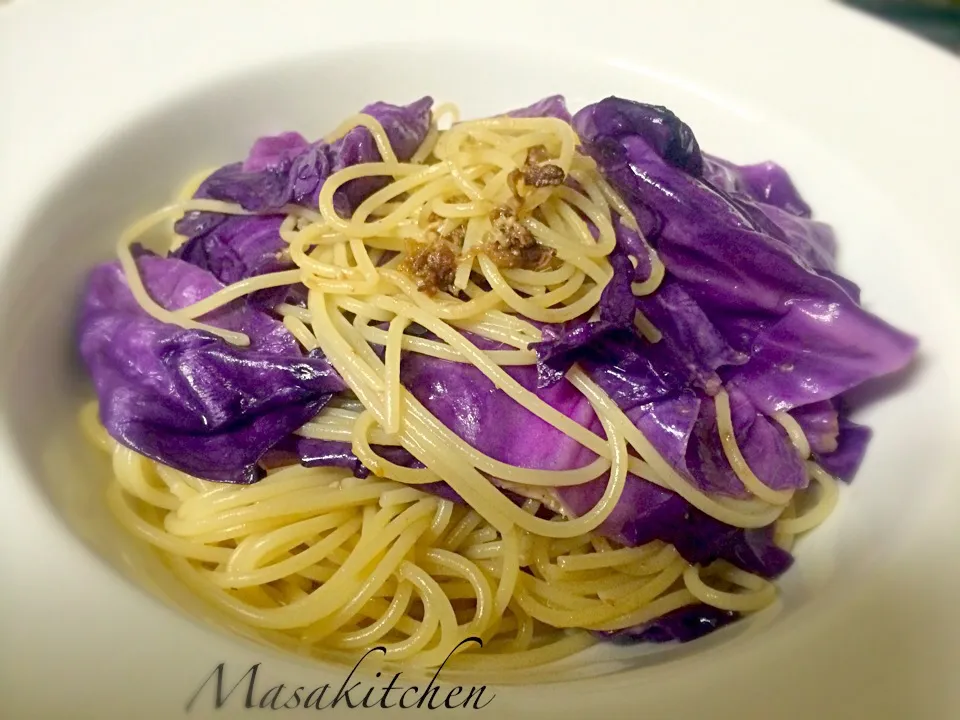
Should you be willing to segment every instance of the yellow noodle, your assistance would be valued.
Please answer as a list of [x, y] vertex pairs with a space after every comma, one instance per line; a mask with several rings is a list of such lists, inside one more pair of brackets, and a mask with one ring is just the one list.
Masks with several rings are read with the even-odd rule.
[[702, 578], [699, 569], [695, 566], [688, 566], [682, 576], [687, 588], [699, 601], [725, 610], [742, 612], [760, 610], [772, 603], [776, 597], [776, 590], [772, 583], [763, 579], [732, 568], [722, 573], [723, 579], [741, 584], [751, 592], [745, 593], [737, 593], [721, 591], [707, 585]]
[[777, 531], [794, 535], [808, 531], [819, 525], [832, 513], [839, 499], [839, 488], [836, 480], [814, 463], [808, 461], [807, 466], [810, 477], [816, 481], [820, 488], [819, 496], [815, 505], [796, 517], [788, 519], [781, 519], [777, 524]]
[[[158, 549], [177, 578], [245, 632], [300, 653], [348, 663], [373, 644], [386, 647], [385, 666], [438, 667], [466, 637], [481, 637], [485, 647], [461, 646], [444, 671], [497, 677], [557, 661], [596, 642], [587, 631], [631, 628], [696, 602], [751, 613], [773, 602], [774, 585], [719, 561], [704, 569], [687, 563], [673, 546], [658, 540], [633, 549], [600, 534], [628, 483], [627, 472], [673, 492], [717, 520], [748, 529], [774, 524], [775, 541], [785, 547], [827, 517], [837, 500], [837, 483], [813, 462], [806, 465], [812, 486], [795, 494], [766, 488], [748, 467], [733, 435], [728, 396], [722, 389], [715, 399], [721, 444], [749, 497], [731, 498], [706, 494], [669, 463], [601, 388], [576, 365], [566, 375], [590, 417], [562, 413], [514, 376], [538, 360], [532, 345], [544, 339], [538, 323], [561, 323], [592, 315], [613, 272], [608, 257], [616, 245], [616, 223], [640, 232], [629, 207], [578, 148], [579, 140], [570, 124], [556, 118], [497, 117], [460, 123], [456, 108], [436, 107], [425, 139], [407, 162], [398, 159], [380, 122], [368, 115], [351, 116], [326, 138], [332, 141], [360, 126], [370, 133], [382, 160], [337, 170], [322, 184], [316, 208], [284, 206], [279, 231], [291, 269], [242, 280], [184, 307], [169, 311], [150, 298], [130, 248], [142, 235], [162, 225], [172, 248], [185, 239], [172, 233], [172, 222], [190, 211], [248, 215], [239, 205], [190, 197], [210, 171], [191, 177], [175, 202], [126, 228], [116, 250], [136, 302], [159, 321], [211, 333], [239, 346], [249, 345], [248, 335], [201, 322], [217, 309], [263, 289], [301, 284], [307, 291], [306, 307], [282, 302], [273, 310], [304, 351], [324, 355], [349, 388], [294, 432], [301, 438], [346, 443], [370, 477], [354, 477], [351, 468], [272, 467], [253, 486], [232, 485], [195, 478], [120, 446], [101, 425], [97, 403], [85, 404], [79, 420], [85, 436], [111, 458], [113, 477], [107, 500], [124, 529]], [[514, 466], [490, 456], [445, 425], [403, 383], [403, 361], [415, 353], [468, 367], [583, 451], [581, 467], [562, 470]], [[541, 270], [498, 267], [488, 244], [497, 240], [491, 212], [509, 207], [534, 240], [554, 252], [549, 264]], [[428, 296], [406, 267], [413, 243], [433, 243], [440, 237], [456, 250], [452, 286]], [[576, 183], [536, 188], [514, 180], [536, 145]], [[348, 182], [372, 178], [382, 181], [346, 218], [337, 212], [332, 199]], [[657, 292], [668, 270], [655, 251], [647, 247], [651, 272], [631, 288], [638, 297]], [[597, 484], [599, 500], [580, 515], [569, 510], [561, 488]], [[809, 443], [792, 416], [775, 414], [802, 458], [810, 457]], [[633, 325], [649, 343], [661, 340], [660, 331], [640, 312]], [[452, 502], [424, 492], [442, 481], [466, 503]], [[391, 454], [399, 448], [419, 462], [411, 468]], [[490, 351], [464, 333], [503, 345]], [[456, 124], [440, 129], [450, 113]]]
[[802, 428], [796, 420], [788, 412], [778, 412], [772, 416], [784, 429], [800, 457], [805, 460], [809, 458], [811, 450], [808, 440]]
[[725, 390], [721, 389], [714, 398], [716, 407], [718, 431], [725, 456], [736, 474], [743, 484], [753, 495], [774, 505], [782, 505], [788, 503], [792, 495], [792, 491], [779, 491], [771, 489], [760, 480], [748, 466], [737, 444], [732, 422], [729, 396]]

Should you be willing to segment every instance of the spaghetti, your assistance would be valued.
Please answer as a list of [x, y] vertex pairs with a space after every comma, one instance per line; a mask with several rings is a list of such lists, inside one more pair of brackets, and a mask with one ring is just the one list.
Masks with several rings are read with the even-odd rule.
[[[592, 430], [561, 412], [516, 381], [507, 369], [537, 362], [529, 343], [541, 340], [540, 324], [571, 321], [593, 310], [614, 273], [609, 258], [617, 243], [614, 221], [639, 232], [635, 219], [589, 158], [578, 152], [579, 139], [570, 124], [560, 119], [499, 117], [461, 122], [440, 130], [438, 109], [427, 137], [408, 163], [399, 161], [381, 124], [369, 114], [349, 118], [329, 137], [332, 141], [360, 125], [371, 133], [382, 160], [339, 169], [322, 184], [317, 208], [288, 205], [280, 232], [295, 268], [245, 279], [180, 310], [169, 311], [149, 297], [130, 246], [149, 229], [191, 211], [246, 215], [241, 206], [192, 197], [203, 176], [192, 178], [176, 202], [131, 225], [116, 247], [131, 291], [143, 310], [164, 323], [203, 330], [239, 347], [250, 343], [246, 335], [197, 320], [227, 303], [261, 290], [300, 283], [308, 290], [304, 306], [282, 303], [273, 309], [305, 351], [321, 351], [349, 388], [297, 431], [300, 437], [346, 441], [371, 475], [359, 479], [341, 468], [274, 466], [253, 486], [203, 481], [140, 455], [114, 440], [100, 423], [95, 403], [84, 408], [80, 422], [93, 443], [111, 455], [114, 475], [108, 503], [125, 529], [156, 547], [182, 582], [232, 617], [252, 627], [282, 634], [302, 652], [344, 659], [365, 648], [383, 644], [388, 661], [426, 668], [439, 666], [466, 637], [480, 637], [484, 647], [466, 645], [447, 665], [468, 670], [527, 668], [561, 659], [596, 641], [595, 634], [638, 626], [697, 602], [741, 613], [758, 611], [776, 600], [772, 583], [719, 560], [703, 568], [687, 562], [671, 544], [657, 540], [633, 548], [610, 543], [600, 531], [623, 493], [628, 472], [678, 494], [705, 514], [738, 529], [775, 525], [776, 541], [783, 547], [824, 520], [836, 501], [836, 482], [812, 461], [803, 431], [789, 416], [779, 417], [814, 480], [809, 491], [771, 490], [754, 474], [737, 446], [725, 390], [714, 397], [723, 452], [750, 497], [740, 500], [707, 494], [674, 468], [599, 386], [576, 365], [566, 376], [589, 403], [600, 425]], [[483, 453], [443, 424], [402, 384], [401, 357], [418, 354], [474, 367], [514, 401], [594, 454], [592, 462], [570, 471], [515, 467]], [[577, 516], [562, 505], [553, 490], [600, 480], [605, 486], [595, 506]], [[351, 181], [384, 180], [347, 218], [335, 209], [336, 193]], [[649, 247], [649, 278], [632, 286], [637, 297], [655, 294], [667, 270]], [[400, 465], [383, 456], [383, 447], [402, 447], [419, 461], [419, 468]], [[636, 328], [651, 343], [661, 339], [655, 324], [639, 313]], [[455, 502], [423, 490], [442, 479], [464, 502]], [[175, 234], [169, 241], [174, 250], [184, 239]]]

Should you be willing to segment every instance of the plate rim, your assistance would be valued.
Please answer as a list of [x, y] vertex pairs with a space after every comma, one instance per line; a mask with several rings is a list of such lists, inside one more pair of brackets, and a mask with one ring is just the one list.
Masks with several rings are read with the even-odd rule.
[[[807, 2], [790, 10], [793, 17], [802, 17], [804, 22], [823, 19], [830, 21], [835, 17], [837, 24], [846, 27], [855, 26], [862, 29], [863, 36], [880, 48], [907, 59], [917, 67], [921, 66], [930, 72], [957, 79], [956, 87], [960, 88], [960, 62], [946, 51], [931, 45], [902, 30], [891, 28], [878, 20], [852, 9], [831, 4]], [[131, 15], [116, 2], [97, 3], [96, 11], [85, 17], [67, 8], [64, 4], [43, 6], [38, 2], [33, 5], [23, 3], [0, 8], [0, 13], [11, 13], [12, 22], [0, 31], [10, 36], [15, 53], [22, 52], [25, 44], [38, 36], [37, 19], [44, 17], [64, 23], [68, 15], [75, 31], [95, 34], [103, 30], [102, 23], [106, 17], [129, 19]], [[26, 220], [31, 206], [28, 197], [47, 182], [60, 177], [63, 166], [69, 166], [80, 157], [81, 149], [72, 154], [65, 153], [49, 159], [46, 165], [39, 163], [42, 168], [31, 176], [27, 171], [27, 179], [7, 196], [13, 221], [0, 231], [0, 259], [6, 258], [13, 240]], [[30, 124], [29, 113], [0, 121], [0, 129], [6, 137], [17, 137], [19, 142], [38, 141], [47, 126]], [[27, 493], [21, 501], [24, 507], [36, 512], [38, 521], [49, 529], [52, 541], [65, 542], [63, 558], [76, 554], [67, 547], [73, 536], [65, 527], [59, 535], [56, 527], [59, 518], [43, 516], [47, 510], [36, 504], [39, 499]], [[585, 681], [597, 692], [613, 692], [637, 684], [639, 677], [612, 677]], [[217, 10], [228, 6], [227, 2], [212, 2], [203, 10], [197, 10], [184, 0], [177, 0], [169, 4], [186, 15], [214, 17]], [[124, 119], [116, 121], [112, 127], [116, 128], [126, 124], [130, 120], [129, 113], [149, 113], [152, 106], [149, 98], [144, 94], [136, 102], [123, 107]], [[254, 5], [245, 5], [243, 11], [227, 23], [239, 24], [252, 22], [270, 12], [269, 9], [252, 10]], [[960, 94], [956, 98], [942, 97], [944, 115], [957, 121], [955, 127], [960, 127]], [[77, 138], [84, 137], [88, 140], [96, 135], [103, 109], [89, 108], [90, 124]], [[12, 83], [15, 97], [37, 98], [36, 92], [20, 92], [17, 85], [28, 81], [22, 79], [3, 77], [4, 86]], [[145, 85], [155, 81], [157, 96], [170, 99], [170, 78], [158, 80], [144, 80]], [[653, 673], [653, 668], [643, 670], [646, 674], [641, 683], [648, 686], [671, 668], [664, 664]], [[739, 8], [745, 11], [757, 10], [764, 4], [755, 0], [724, 3], [727, 8]], [[125, 600], [138, 606], [142, 601], [138, 596], [134, 597], [132, 588], [119, 589], [125, 581], [119, 580], [117, 591]], [[956, 247], [940, 247], [951, 265], [960, 265], [957, 261], [960, 256]], [[952, 148], [960, 160], [960, 138], [956, 136], [947, 141], [946, 153]], [[937, 224], [940, 215], [933, 213], [920, 224], [924, 227]], [[10, 454], [5, 444], [6, 437], [0, 440], [0, 458], [5, 458]], [[636, 3], [638, 9], [643, 4], [646, 11], [653, 13], [659, 12], [667, 14], [675, 11], [651, 10], [650, 3]], [[162, 623], [172, 626], [178, 622], [191, 622], [180, 618], [165, 618]], [[687, 3], [677, 14], [690, 16], [692, 3]], [[216, 645], [222, 641], [212, 630], [206, 638]], [[521, 699], [512, 701], [523, 703], [523, 691], [514, 692], [507, 690], [506, 695], [514, 695]], [[0, 657], [5, 665], [9, 656], [9, 650], [2, 650]], [[960, 293], [954, 292], [955, 312], [960, 305]], [[275, 48], [273, 57], [281, 61], [283, 52]], [[376, 0], [370, 5], [379, 7], [387, 4], [385, 0]], [[110, 583], [106, 572], [97, 572], [105, 583]], [[231, 52], [235, 58], [240, 56], [239, 48], [232, 46]], [[946, 233], [934, 227], [934, 234], [946, 238]], [[608, 706], [612, 711], [625, 706], [617, 703]], [[18, 610], [0, 602], [5, 611]], [[220, 70], [210, 72], [209, 79], [215, 78]], [[23, 33], [15, 38], [11, 27]], [[950, 354], [958, 357], [958, 348], [954, 347]], [[85, 112], [84, 107], [77, 107], [78, 116]], [[953, 653], [955, 658], [960, 659], [960, 648]], [[332, 12], [346, 12], [342, 5]], [[6, 560], [4, 549], [0, 549], [0, 558]], [[49, 155], [56, 155], [57, 150], [47, 149]], [[4, 517], [10, 510], [0, 511], [0, 518]], [[563, 4], [571, 7], [574, 3], [564, 0]], [[172, 614], [171, 610], [163, 610], [158, 613]], [[492, 0], [491, 4], [501, 3], [501, 0]], [[955, 627], [951, 630], [960, 639]], [[75, 140], [81, 147], [86, 143]], [[302, 3], [297, 3], [298, 7], [307, 7]], [[432, 3], [420, 3], [426, 7]], [[0, 685], [4, 682], [0, 673]], [[949, 217], [944, 211], [942, 218]], [[949, 176], [944, 173], [944, 177], [949, 181]], [[104, 132], [101, 125], [98, 132]], [[222, 713], [216, 717], [225, 717]]]

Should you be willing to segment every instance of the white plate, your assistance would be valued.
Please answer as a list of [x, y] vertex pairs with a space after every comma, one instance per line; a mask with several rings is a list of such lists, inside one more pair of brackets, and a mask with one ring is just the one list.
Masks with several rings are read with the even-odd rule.
[[[575, 2], [391, 3], [246, 2], [166, 0], [147, 13], [141, 4], [20, 1], [0, 6], [2, 187], [0, 357], [0, 456], [4, 469], [0, 511], [0, 716], [15, 718], [178, 718], [198, 687], [221, 661], [231, 684], [259, 661], [258, 697], [273, 685], [340, 685], [346, 673], [309, 665], [212, 630], [159, 604], [115, 571], [140, 561], [111, 531], [82, 453], [56, 444], [73, 408], [74, 379], [66, 373], [70, 308], [82, 270], [107, 251], [122, 223], [161, 201], [190, 170], [239, 156], [254, 136], [287, 128], [318, 136], [334, 121], [372, 99], [405, 101], [425, 93], [460, 103], [467, 115], [502, 110], [559, 91], [576, 107], [610, 93], [668, 105], [693, 127], [703, 148], [738, 161], [779, 160], [791, 173], [818, 216], [834, 225], [840, 235], [843, 271], [863, 285], [865, 301], [881, 315], [921, 336], [923, 363], [897, 396], [863, 411], [878, 433], [859, 480], [842, 495], [840, 512], [801, 546], [797, 568], [786, 577], [783, 613], [673, 652], [612, 665], [619, 672], [542, 687], [500, 687], [482, 715], [512, 717], [946, 718], [960, 716], [960, 692], [949, 684], [960, 661], [960, 574], [956, 572], [960, 533], [960, 390], [949, 374], [960, 364], [956, 201], [960, 158], [960, 64], [954, 58], [864, 17], [824, 2]], [[189, 717], [240, 717], [245, 686], [217, 711], [207, 687]]]

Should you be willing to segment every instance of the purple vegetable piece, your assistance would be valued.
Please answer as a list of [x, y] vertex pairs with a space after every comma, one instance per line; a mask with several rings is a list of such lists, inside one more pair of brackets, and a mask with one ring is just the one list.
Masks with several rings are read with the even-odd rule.
[[506, 113], [509, 117], [524, 118], [551, 117], [563, 120], [568, 123], [573, 120], [566, 106], [565, 98], [561, 95], [552, 95], [523, 108], [517, 109]]
[[680, 395], [655, 400], [626, 410], [625, 414], [664, 459], [670, 466], [683, 470], [685, 457], [691, 436], [698, 418], [702, 401], [692, 391], [683, 391]]
[[711, 322], [700, 306], [677, 282], [667, 278], [653, 295], [637, 298], [636, 305], [659, 331], [663, 338], [654, 346], [653, 351], [670, 363], [691, 382], [710, 394], [715, 394], [722, 382], [715, 371], [726, 365], [736, 365], [744, 363], [747, 359], [745, 355], [734, 350]]
[[593, 320], [579, 319], [559, 325], [546, 325], [542, 327], [542, 340], [529, 346], [538, 354], [538, 387], [546, 388], [560, 381], [568, 369], [591, 347], [611, 332], [631, 327], [635, 311], [634, 297], [631, 288], [632, 267], [625, 253], [617, 250], [609, 258], [614, 270], [613, 276], [601, 294], [597, 309], [597, 318]]
[[860, 309], [845, 293], [842, 298], [822, 299], [797, 298], [789, 301], [781, 316], [754, 335], [751, 359], [727, 376], [746, 391], [758, 407], [771, 413], [832, 398], [870, 379], [901, 370], [913, 359], [917, 340], [894, 329], [884, 321]]
[[[401, 366], [401, 380], [417, 399], [446, 426], [473, 447], [502, 462], [526, 468], [545, 469], [568, 469], [586, 465], [594, 459], [593, 454], [578, 443], [528, 411], [499, 389], [474, 366], [411, 353], [404, 357]], [[529, 390], [534, 391], [546, 402], [584, 426], [591, 427], [597, 422], [591, 406], [582, 394], [565, 381], [546, 389], [536, 390], [536, 370], [528, 365], [506, 368], [511, 376]]]
[[[204, 322], [250, 335], [249, 348], [236, 347], [205, 331], [187, 330], [154, 319], [140, 308], [129, 288], [119, 262], [95, 267], [87, 281], [78, 329], [80, 351], [95, 384], [103, 424], [112, 437], [124, 445], [158, 461], [198, 477], [222, 482], [251, 483], [261, 476], [256, 462], [274, 445], [315, 415], [334, 393], [345, 389], [341, 379], [323, 357], [303, 357], [295, 340], [280, 323], [242, 303], [232, 303], [202, 318]], [[181, 260], [142, 255], [136, 260], [147, 291], [162, 306], [173, 311], [193, 303], [224, 287], [209, 273]]]
[[676, 609], [642, 625], [615, 631], [594, 633], [600, 638], [620, 645], [629, 645], [645, 642], [662, 644], [672, 642], [685, 643], [702, 637], [729, 624], [741, 616], [737, 613], [698, 603]]
[[309, 148], [310, 144], [303, 136], [296, 132], [285, 132], [278, 135], [261, 137], [256, 140], [242, 166], [242, 170], [246, 172], [257, 172], [280, 167], [291, 161]]
[[[744, 393], [735, 386], [728, 386], [733, 429], [741, 452], [749, 467], [765, 485], [776, 490], [796, 489], [806, 487], [808, 480], [805, 468], [783, 429], [774, 421], [759, 413]], [[748, 493], [728, 462], [720, 441], [713, 399], [705, 399], [700, 405], [700, 415], [687, 447], [686, 460], [686, 473], [703, 491], [735, 497], [749, 497]]]
[[634, 212], [646, 239], [656, 247], [671, 276], [697, 304], [733, 349], [751, 357], [746, 363], [720, 375], [726, 381], [734, 380], [762, 412], [771, 413], [831, 398], [871, 378], [895, 372], [908, 365], [915, 353], [917, 341], [860, 308], [847, 286], [817, 272], [782, 238], [764, 231], [726, 192], [711, 185], [703, 175], [704, 161], [690, 129], [667, 110], [611, 97], [578, 112], [573, 121], [587, 151]]
[[838, 414], [833, 401], [823, 401], [793, 409], [790, 414], [798, 423], [803, 431], [813, 453], [818, 454], [824, 454], [831, 453], [837, 450], [840, 427]]
[[[287, 245], [279, 235], [279, 230], [283, 217], [274, 215], [262, 216], [225, 216], [223, 221], [215, 225], [207, 232], [196, 235], [177, 250], [173, 256], [209, 271], [224, 284], [231, 284], [249, 277], [290, 269], [294, 266], [287, 252]], [[256, 291], [248, 297], [257, 307], [268, 310], [287, 300], [291, 293], [292, 284]]]
[[[823, 276], [836, 280], [836, 255], [837, 243], [832, 227], [818, 221], [798, 218], [783, 211], [769, 206], [754, 205], [758, 212], [751, 209], [748, 213], [758, 227], [766, 227], [770, 235], [779, 239], [796, 254], [801, 260]], [[744, 203], [740, 206], [747, 212], [749, 205]]]
[[279, 271], [291, 267], [289, 257], [283, 258], [282, 251], [287, 247], [279, 235], [282, 217], [272, 216], [230, 216], [207, 232], [182, 246], [175, 254], [179, 259], [210, 271], [217, 279], [226, 284], [230, 284], [251, 276]]
[[[792, 556], [774, 544], [772, 528], [744, 529], [727, 525], [692, 507], [678, 495], [631, 474], [619, 502], [611, 515], [601, 526], [601, 533], [628, 546], [638, 546], [657, 540], [672, 544], [687, 562], [705, 565], [720, 558], [744, 570], [769, 578], [778, 577], [792, 564]], [[595, 480], [582, 485], [557, 489], [562, 499], [578, 516], [592, 508], [602, 495], [606, 480]]]
[[[370, 472], [352, 452], [351, 444], [346, 442], [297, 437], [295, 443], [295, 450], [301, 464], [307, 467], [334, 466], [351, 470], [357, 478], [369, 477]], [[423, 464], [418, 461], [406, 450], [399, 446], [389, 446], [373, 445], [372, 449], [386, 460], [405, 467], [416, 468], [424, 468]]]
[[[262, 170], [246, 171], [243, 162], [234, 162], [219, 168], [203, 181], [195, 194], [196, 198], [213, 199], [237, 204], [247, 211], [259, 213], [279, 212], [286, 204], [299, 204], [314, 208], [320, 185], [333, 170], [330, 149], [322, 143], [317, 146], [311, 146], [296, 156], [286, 156]], [[182, 221], [175, 226], [177, 231], [185, 235]]]
[[831, 453], [817, 454], [814, 459], [830, 474], [846, 482], [852, 482], [865, 456], [867, 447], [872, 437], [872, 431], [867, 427], [853, 422], [841, 415], [839, 422], [838, 448]]
[[667, 363], [657, 362], [649, 346], [644, 344], [635, 336], [625, 332], [612, 332], [592, 344], [579, 348], [579, 363], [584, 371], [617, 405], [671, 465], [682, 467], [690, 434], [698, 417], [700, 401], [694, 392], [683, 387], [682, 380]]
[[643, 282], [649, 278], [652, 270], [650, 255], [652, 251], [637, 231], [630, 228], [621, 222], [619, 216], [614, 216], [613, 221], [618, 247], [626, 253], [629, 262], [637, 261], [633, 271], [632, 281]]
[[[382, 126], [398, 159], [402, 161], [409, 160], [426, 138], [431, 125], [433, 100], [428, 95], [404, 107], [378, 101], [365, 107], [360, 111], [377, 119]], [[378, 162], [382, 160], [371, 133], [365, 127], [356, 127], [330, 146], [332, 154], [332, 173], [351, 166], [363, 163]], [[342, 215], [350, 214], [365, 198], [388, 183], [385, 178], [361, 178], [346, 183], [335, 195], [335, 206]]]
[[738, 166], [725, 160], [704, 154], [703, 180], [720, 192], [761, 231], [783, 243], [800, 257], [801, 261], [821, 274], [834, 274], [837, 249], [837, 243], [832, 228], [821, 222], [811, 219], [811, 209], [800, 196], [784, 169], [772, 162], [746, 166]]
[[704, 159], [703, 178], [713, 186], [730, 194], [743, 195], [759, 203], [777, 208], [800, 218], [810, 218], [812, 213], [808, 204], [803, 200], [785, 169], [776, 163], [770, 162], [740, 166], [718, 157], [702, 153]]
[[[293, 203], [315, 208], [321, 184], [333, 173], [355, 164], [381, 161], [381, 157], [371, 132], [364, 127], [355, 127], [331, 144], [323, 141], [304, 144], [301, 137], [293, 133], [259, 139], [244, 162], [232, 163], [217, 170], [201, 184], [195, 196], [237, 203], [248, 211], [266, 213], [280, 211], [285, 205]], [[430, 128], [432, 99], [425, 97], [407, 106], [397, 106], [380, 102], [364, 107], [361, 112], [372, 116], [381, 123], [398, 158], [407, 160], [416, 151]], [[349, 209], [366, 196], [362, 193], [350, 191], [341, 197]]]
[[[405, 357], [401, 371], [403, 382], [442, 422], [477, 449], [501, 461], [525, 467], [559, 470], [580, 467], [594, 459], [590, 452], [523, 409], [472, 366], [412, 354]], [[676, 544], [682, 555], [692, 562], [708, 562], [721, 557], [748, 570], [771, 576], [781, 573], [789, 563], [789, 555], [772, 546], [772, 535], [767, 529], [744, 531], [721, 523], [697, 511], [678, 496], [631, 475], [625, 493], [601, 529], [606, 535], [632, 546], [659, 539]], [[641, 354], [622, 358], [620, 367], [606, 363], [584, 364], [587, 372], [597, 371], [593, 378], [621, 403], [630, 418], [668, 461], [679, 466], [684, 459], [688, 438], [698, 415], [699, 399], [691, 392], [669, 396], [670, 386], [654, 373], [639, 381], [641, 374], [631, 364], [650, 372]], [[587, 427], [596, 428], [596, 421], [588, 402], [566, 380], [549, 388], [535, 391], [547, 402]], [[581, 486], [557, 489], [561, 498], [577, 515], [589, 510], [602, 495], [605, 480], [599, 479]], [[532, 368], [511, 368], [511, 375], [529, 390], [536, 388]], [[747, 423], [748, 434], [757, 432]]]
[[[372, 134], [365, 127], [356, 127], [332, 143], [309, 143], [296, 132], [258, 138], [245, 161], [227, 165], [217, 170], [200, 185], [195, 197], [238, 203], [246, 210], [259, 213], [276, 213], [289, 203], [316, 208], [321, 185], [331, 174], [351, 165], [382, 160]], [[176, 231], [189, 239], [173, 254], [212, 272], [224, 283], [232, 283], [244, 278], [290, 268], [294, 266], [285, 252], [287, 245], [278, 232], [283, 216], [278, 214], [264, 217], [230, 216], [218, 213], [193, 211], [176, 223]], [[432, 100], [427, 96], [407, 106], [397, 106], [378, 102], [363, 108], [363, 112], [376, 118], [382, 125], [398, 158], [408, 160], [425, 138], [430, 125]], [[348, 182], [335, 194], [335, 207], [347, 215], [366, 197], [385, 183], [383, 178], [363, 178]], [[282, 290], [257, 293], [254, 300], [262, 306], [271, 307], [286, 298]]]
[[[720, 442], [713, 399], [689, 389], [671, 368], [673, 361], [658, 354], [661, 344], [651, 347], [633, 338], [618, 335], [598, 344], [580, 360], [582, 368], [611, 398], [671, 465], [702, 489], [742, 498], [746, 491], [728, 463]], [[805, 470], [782, 428], [757, 410], [743, 392], [735, 386], [728, 386], [733, 424], [739, 447], [752, 470], [773, 489], [804, 488], [807, 482]]]
[[622, 142], [627, 141], [638, 141], [669, 164], [694, 176], [700, 176], [703, 168], [703, 157], [693, 131], [667, 108], [610, 97], [595, 104], [586, 106], [574, 115], [573, 124], [588, 153], [594, 157], [605, 175], [611, 165], [619, 166], [623, 155]]
[[598, 342], [580, 356], [581, 367], [602, 390], [625, 412], [654, 401], [676, 396], [683, 388], [682, 380], [673, 373], [671, 368], [655, 362], [647, 346], [634, 336], [626, 333], [608, 335], [602, 342]]
[[[290, 436], [270, 450], [263, 463], [268, 466], [281, 466], [299, 463], [306, 467], [338, 467], [352, 472], [355, 477], [364, 478], [370, 476], [370, 470], [364, 466], [352, 451], [350, 442], [322, 440], [297, 436]], [[373, 450], [382, 457], [396, 464], [411, 468], [423, 468], [424, 466], [404, 448], [397, 446], [372, 445]], [[417, 489], [460, 504], [464, 504], [463, 499], [444, 482], [435, 482], [418, 485]]]
[[[634, 298], [631, 288], [631, 265], [627, 259], [628, 255], [648, 257], [638, 235], [617, 223], [621, 249], [625, 238], [632, 238], [626, 252], [618, 248], [609, 256], [615, 274], [601, 296], [598, 319], [588, 321], [581, 319], [561, 325], [546, 325], [542, 327], [543, 341], [530, 345], [538, 354], [538, 386], [546, 387], [559, 380], [572, 364], [596, 353], [596, 346], [613, 332], [634, 336], [633, 319], [636, 309], [642, 311], [663, 336], [657, 344], [645, 347], [641, 352], [653, 360], [657, 366], [700, 387], [708, 393], [715, 393], [722, 383], [715, 370], [725, 365], [742, 364], [748, 357], [732, 349], [699, 306], [675, 281], [667, 277], [653, 295]], [[648, 265], [640, 279], [644, 279], [650, 274]], [[636, 241], [642, 244], [638, 249], [633, 246]]]

